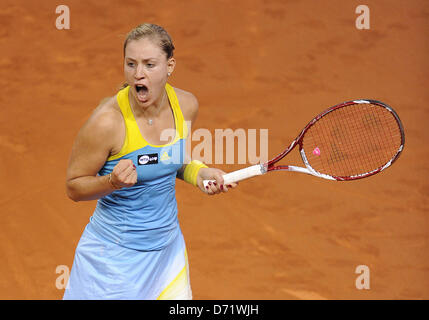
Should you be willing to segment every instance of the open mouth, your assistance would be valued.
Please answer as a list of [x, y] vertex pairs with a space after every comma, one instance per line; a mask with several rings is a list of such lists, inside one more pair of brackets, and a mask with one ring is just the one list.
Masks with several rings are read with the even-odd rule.
[[146, 101], [148, 97], [148, 88], [144, 85], [135, 85], [135, 87], [137, 94], [138, 99], [142, 101]]

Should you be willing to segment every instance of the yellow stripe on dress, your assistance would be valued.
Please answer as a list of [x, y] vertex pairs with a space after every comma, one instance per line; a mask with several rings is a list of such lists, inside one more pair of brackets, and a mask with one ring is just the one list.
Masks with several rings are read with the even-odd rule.
[[149, 145], [153, 147], [164, 147], [176, 143], [178, 140], [186, 137], [188, 132], [180, 106], [174, 89], [170, 84], [166, 83], [165, 87], [173, 112], [176, 131], [175, 137], [172, 142], [164, 145], [153, 145], [147, 142], [142, 135], [133, 114], [129, 101], [129, 93], [130, 85], [120, 90], [117, 95], [117, 101], [124, 119], [124, 121], [126, 128], [124, 143], [120, 151], [116, 154], [109, 157], [107, 161], [118, 159], [130, 153]]
[[167, 83], [165, 87], [170, 103], [171, 106], [176, 119], [176, 123], [175, 123], [179, 138], [182, 139], [186, 138], [188, 134], [188, 129], [182, 112], [179, 104], [178, 99], [173, 87], [169, 84]]
[[175, 278], [161, 293], [156, 300], [173, 300], [183, 298], [180, 296], [185, 290], [189, 290], [189, 282], [188, 261], [187, 252], [185, 249], [185, 265], [179, 273]]

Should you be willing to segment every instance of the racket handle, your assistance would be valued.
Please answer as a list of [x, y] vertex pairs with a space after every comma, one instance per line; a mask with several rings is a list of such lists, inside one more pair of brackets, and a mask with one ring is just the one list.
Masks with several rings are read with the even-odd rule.
[[[226, 185], [246, 179], [250, 178], [255, 176], [264, 174], [266, 171], [263, 165], [262, 164], [258, 164], [235, 171], [223, 175], [224, 183]], [[203, 183], [205, 189], [208, 184], [210, 182], [215, 182], [215, 180], [204, 180]]]

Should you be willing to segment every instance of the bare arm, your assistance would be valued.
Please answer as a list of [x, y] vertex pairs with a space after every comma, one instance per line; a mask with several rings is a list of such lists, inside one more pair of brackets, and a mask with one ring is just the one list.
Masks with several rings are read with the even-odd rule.
[[[193, 125], [196, 119], [198, 114], [198, 110], [199, 106], [197, 98], [193, 94], [179, 89], [175, 89], [178, 95], [178, 99], [180, 104], [185, 121], [191, 121], [192, 125]], [[184, 173], [186, 166], [192, 159], [187, 155], [186, 156], [185, 164], [178, 170], [177, 174], [177, 178], [184, 180]], [[187, 133], [190, 135], [192, 132]]]
[[[223, 179], [222, 175], [226, 173], [220, 169], [214, 168], [201, 168], [198, 173], [197, 180], [197, 184], [200, 190], [210, 195], [218, 194], [221, 192], [228, 192], [228, 187], [223, 185]], [[179, 102], [181, 106], [185, 121], [191, 121], [193, 125], [198, 115], [198, 108], [199, 106], [198, 101], [194, 95], [190, 93], [181, 90], [177, 90]], [[187, 165], [191, 160], [188, 154], [185, 163], [178, 171], [176, 177], [184, 181], [184, 173]], [[211, 184], [206, 190], [203, 185], [203, 180], [212, 180], [210, 179], [216, 180], [216, 184]], [[229, 186], [229, 187], [234, 188], [237, 184], [233, 184]], [[189, 131], [189, 136], [191, 133]]]
[[[66, 188], [67, 194], [73, 201], [81, 201], [98, 199], [116, 190], [109, 181], [109, 176], [97, 176], [97, 174], [104, 164], [111, 153], [119, 130], [121, 129], [121, 120], [115, 112], [115, 110], [104, 112], [96, 111], [84, 125], [79, 132], [74, 143], [68, 165], [66, 181]], [[135, 172], [131, 160], [124, 160], [115, 167], [116, 174], [111, 177], [113, 184], [122, 187], [135, 184], [132, 173]]]

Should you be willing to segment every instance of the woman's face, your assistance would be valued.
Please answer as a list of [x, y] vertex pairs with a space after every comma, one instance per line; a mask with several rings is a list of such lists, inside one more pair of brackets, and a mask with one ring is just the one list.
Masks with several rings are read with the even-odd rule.
[[164, 88], [167, 81], [168, 73], [173, 71], [175, 63], [174, 58], [166, 59], [166, 54], [158, 45], [155, 41], [149, 38], [143, 38], [138, 40], [133, 40], [128, 43], [125, 50], [124, 69], [125, 80], [130, 86], [130, 92], [135, 101], [139, 106], [146, 107], [152, 105], [161, 98], [164, 92]]

